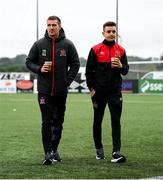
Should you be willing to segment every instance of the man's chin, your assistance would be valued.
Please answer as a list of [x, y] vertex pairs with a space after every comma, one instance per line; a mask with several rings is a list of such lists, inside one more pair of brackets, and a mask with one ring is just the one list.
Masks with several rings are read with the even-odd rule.
[[49, 34], [49, 37], [53, 39], [54, 38], [57, 36], [53, 34]]

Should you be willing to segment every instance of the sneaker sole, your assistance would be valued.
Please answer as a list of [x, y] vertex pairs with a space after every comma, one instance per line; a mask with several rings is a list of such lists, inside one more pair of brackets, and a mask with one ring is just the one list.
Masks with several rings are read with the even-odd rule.
[[99, 160], [104, 160], [105, 158], [106, 157], [101, 158], [96, 156], [96, 159]]
[[115, 159], [111, 159], [111, 162], [116, 163], [122, 163], [126, 161], [126, 158], [122, 157]]
[[62, 162], [62, 159], [58, 160], [53, 159], [52, 162], [56, 163], [57, 162]]

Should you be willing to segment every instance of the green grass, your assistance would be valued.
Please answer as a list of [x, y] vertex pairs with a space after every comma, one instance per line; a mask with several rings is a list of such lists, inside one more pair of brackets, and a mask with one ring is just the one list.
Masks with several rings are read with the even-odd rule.
[[67, 101], [67, 108], [62, 138], [59, 149], [63, 162], [55, 164], [51, 166], [43, 166], [42, 161], [44, 157], [43, 152], [40, 129], [41, 127], [41, 120], [39, 108], [37, 102], [37, 95], [31, 94], [0, 94], [0, 179], [59, 179], [76, 179], [80, 178], [87, 179], [120, 179], [118, 178], [127, 179], [146, 178], [156, 176], [163, 176], [163, 120], [163, 96], [149, 95], [151, 96], [139, 95], [124, 95], [124, 107], [122, 117], [122, 151], [127, 157], [128, 161], [123, 164], [113, 164], [110, 162], [112, 147], [110, 121], [110, 116], [107, 108], [106, 111], [103, 124], [103, 142], [105, 150], [106, 159], [102, 161], [97, 161], [95, 158], [95, 151], [92, 136], [92, 121], [93, 113], [90, 98], [88, 94], [69, 94]]

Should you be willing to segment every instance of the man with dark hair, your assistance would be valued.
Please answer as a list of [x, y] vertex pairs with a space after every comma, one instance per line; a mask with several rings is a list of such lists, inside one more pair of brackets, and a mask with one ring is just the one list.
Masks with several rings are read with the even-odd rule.
[[70, 40], [66, 39], [64, 31], [61, 25], [61, 21], [59, 17], [55, 16], [50, 16], [47, 20], [47, 28], [45, 34], [43, 38], [35, 42], [30, 50], [29, 54], [26, 60], [26, 65], [30, 70], [38, 75], [38, 102], [40, 107], [42, 118], [42, 139], [45, 155], [45, 159], [43, 162], [44, 165], [49, 165], [56, 161], [59, 162], [61, 161], [58, 151], [58, 147], [60, 142], [63, 126], [65, 109], [66, 109], [66, 100], [69, 86], [77, 75], [79, 68], [79, 59], [78, 54], [74, 45]]
[[121, 128], [120, 121], [122, 109], [122, 95], [121, 91], [122, 79], [121, 75], [127, 75], [129, 68], [125, 51], [125, 49], [115, 42], [116, 34], [116, 23], [112, 22], [106, 22], [103, 26], [103, 31], [102, 33], [105, 38], [103, 42], [99, 44], [92, 47], [89, 53], [86, 68], [86, 77], [87, 85], [90, 91], [94, 112], [93, 135], [96, 151], [96, 159], [105, 159], [104, 151], [102, 141], [102, 122], [106, 105], [108, 105], [110, 112], [111, 117], [112, 137], [113, 146], [111, 162], [125, 162], [127, 158], [120, 153], [121, 143]]

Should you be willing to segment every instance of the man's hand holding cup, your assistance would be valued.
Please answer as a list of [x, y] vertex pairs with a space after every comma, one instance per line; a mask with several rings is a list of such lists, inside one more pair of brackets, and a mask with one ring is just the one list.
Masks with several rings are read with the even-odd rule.
[[122, 68], [122, 65], [119, 59], [120, 58], [114, 57], [112, 57], [111, 60], [111, 67], [114, 68]]
[[46, 73], [51, 72], [52, 61], [51, 63], [51, 61], [45, 61], [41, 69], [41, 72]]

